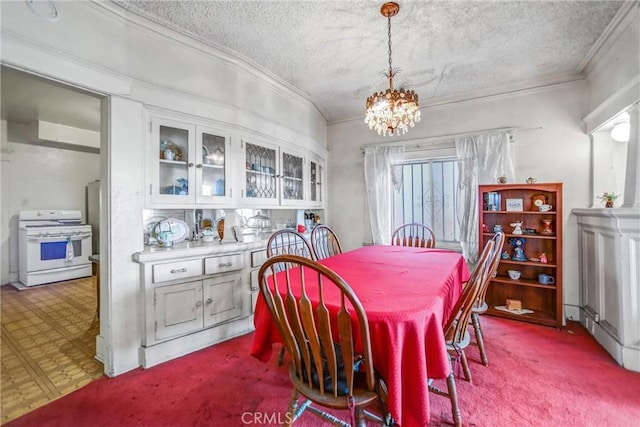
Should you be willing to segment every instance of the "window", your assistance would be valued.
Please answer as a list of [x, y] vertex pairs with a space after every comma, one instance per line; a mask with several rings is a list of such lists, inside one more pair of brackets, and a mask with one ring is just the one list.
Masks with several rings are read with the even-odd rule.
[[459, 243], [459, 226], [456, 215], [456, 200], [458, 173], [457, 160], [453, 158], [439, 158], [437, 159], [415, 160], [407, 161], [393, 167], [393, 182], [394, 188], [392, 194], [394, 229], [404, 223], [416, 222], [428, 226], [434, 233], [438, 245]]

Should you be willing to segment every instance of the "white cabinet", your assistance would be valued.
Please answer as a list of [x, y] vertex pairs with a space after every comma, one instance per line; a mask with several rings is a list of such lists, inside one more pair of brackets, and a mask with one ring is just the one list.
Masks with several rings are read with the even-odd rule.
[[154, 334], [152, 342], [156, 343], [172, 338], [180, 336], [238, 318], [243, 315], [243, 302], [241, 297], [242, 277], [241, 273], [230, 273], [203, 280], [156, 287], [154, 291]]
[[249, 139], [243, 139], [241, 145], [244, 156], [244, 188], [242, 192], [242, 205], [249, 206], [268, 207], [287, 206], [304, 208], [308, 202], [306, 193], [307, 189], [307, 162], [303, 154], [294, 150], [266, 142]]
[[211, 327], [249, 314], [246, 306], [243, 302], [242, 294], [247, 294], [242, 292], [242, 274], [238, 272], [220, 275], [210, 279], [203, 280], [203, 305], [204, 309], [203, 328]]
[[148, 337], [147, 342], [159, 342], [174, 337], [186, 334], [199, 329], [203, 328], [203, 310], [199, 307], [202, 303], [202, 281], [189, 282], [166, 286], [160, 286], [154, 289], [154, 321], [154, 333], [153, 337]]
[[195, 332], [248, 316], [250, 309], [250, 290], [243, 286], [243, 273], [246, 267], [246, 253], [242, 252], [195, 258], [143, 264], [142, 279], [145, 297], [145, 326], [146, 332], [143, 345], [148, 347]]
[[175, 207], [216, 206], [229, 203], [233, 195], [231, 176], [229, 169], [234, 159], [231, 149], [231, 139], [229, 134], [222, 130], [199, 124], [163, 117], [152, 117], [150, 121], [150, 138], [147, 153], [147, 206], [155, 208], [164, 207], [171, 208]]

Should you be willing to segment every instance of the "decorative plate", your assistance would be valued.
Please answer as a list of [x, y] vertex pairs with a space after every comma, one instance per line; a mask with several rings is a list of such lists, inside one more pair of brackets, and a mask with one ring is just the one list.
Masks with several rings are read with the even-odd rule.
[[540, 205], [546, 204], [547, 200], [547, 197], [543, 194], [535, 194], [531, 196], [532, 202], [532, 208], [533, 210], [537, 210]]
[[160, 240], [158, 237], [159, 233], [164, 232], [166, 237], [165, 240], [175, 243], [184, 240], [188, 235], [188, 227], [185, 222], [175, 218], [168, 218], [168, 219], [161, 221], [155, 226], [154, 230], [154, 234], [158, 240]]

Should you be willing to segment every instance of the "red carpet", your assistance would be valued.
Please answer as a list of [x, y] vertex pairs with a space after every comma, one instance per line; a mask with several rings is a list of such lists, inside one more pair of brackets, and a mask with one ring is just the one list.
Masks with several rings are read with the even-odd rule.
[[[638, 426], [640, 422], [640, 374], [621, 368], [579, 324], [572, 321], [564, 331], [484, 316], [483, 321], [490, 366], [480, 366], [477, 348], [468, 349], [474, 384], [457, 378], [459, 399], [465, 426]], [[275, 365], [275, 357], [266, 365], [249, 356], [252, 335], [247, 335], [146, 370], [137, 370], [111, 379], [103, 378], [5, 425], [10, 427], [31, 426], [215, 426], [277, 425], [282, 423], [291, 389], [286, 368]], [[452, 425], [449, 401], [431, 393], [431, 426]], [[318, 418], [306, 413], [295, 425], [318, 426], [322, 424]]]

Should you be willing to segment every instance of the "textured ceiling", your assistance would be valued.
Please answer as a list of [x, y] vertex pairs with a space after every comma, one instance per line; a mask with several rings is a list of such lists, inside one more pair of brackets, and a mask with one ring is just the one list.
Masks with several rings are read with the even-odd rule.
[[[578, 71], [589, 51], [622, 4], [618, 1], [488, 1], [400, 1], [400, 13], [392, 19], [393, 65], [403, 70], [398, 80], [406, 80], [419, 95], [423, 106], [435, 99], [565, 74]], [[116, 1], [124, 8], [189, 35], [204, 42], [234, 53], [263, 68], [307, 94], [330, 121], [362, 115], [366, 96], [381, 84], [380, 73], [387, 68], [387, 21], [379, 12], [382, 1], [361, 0], [343, 1]]]

